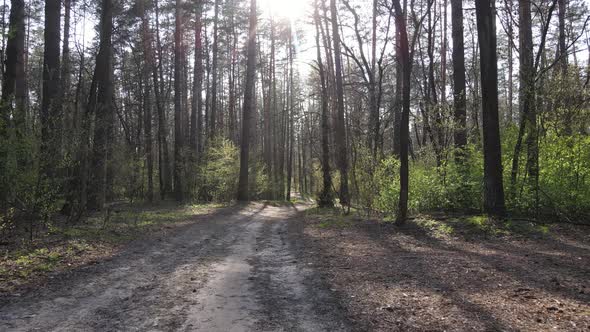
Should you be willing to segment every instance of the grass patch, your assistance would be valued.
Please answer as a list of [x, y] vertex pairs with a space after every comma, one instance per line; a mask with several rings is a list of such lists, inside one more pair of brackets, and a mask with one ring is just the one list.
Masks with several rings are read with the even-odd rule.
[[352, 214], [344, 215], [340, 209], [336, 208], [326, 208], [314, 207], [309, 209], [305, 210], [305, 216], [307, 220], [312, 220], [316, 225], [318, 227], [322, 229], [339, 228], [347, 228], [353, 226], [355, 218]]
[[489, 217], [485, 215], [474, 215], [449, 217], [445, 216], [433, 216], [426, 215], [415, 218], [413, 222], [419, 227], [436, 237], [453, 236], [482, 236], [487, 237], [491, 236], [495, 237], [506, 236], [545, 236], [550, 234], [550, 230], [549, 226], [534, 223], [529, 221], [509, 219], [500, 220]]

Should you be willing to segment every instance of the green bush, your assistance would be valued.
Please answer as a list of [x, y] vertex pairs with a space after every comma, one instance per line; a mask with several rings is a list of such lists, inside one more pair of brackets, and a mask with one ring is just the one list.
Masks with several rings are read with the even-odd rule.
[[236, 196], [239, 174], [239, 152], [236, 146], [230, 140], [223, 138], [217, 138], [210, 141], [203, 157], [203, 163], [200, 169], [200, 178], [198, 192], [198, 196], [200, 200], [208, 201], [223, 202], [231, 201]]
[[571, 216], [581, 216], [590, 213], [590, 136], [577, 134], [570, 136], [559, 136], [554, 132], [547, 132], [541, 143], [539, 159], [540, 169], [539, 184], [541, 192], [539, 197], [540, 205], [549, 212], [558, 210]]

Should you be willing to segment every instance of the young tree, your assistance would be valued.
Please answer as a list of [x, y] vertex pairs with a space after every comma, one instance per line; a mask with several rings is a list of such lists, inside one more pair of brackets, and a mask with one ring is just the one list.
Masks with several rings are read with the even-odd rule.
[[255, 97], [256, 63], [256, 47], [257, 19], [256, 0], [250, 0], [250, 8], [248, 41], [247, 56], [246, 79], [244, 90], [244, 100], [242, 116], [242, 134], [240, 158], [240, 173], [237, 197], [238, 201], [249, 201], [249, 161], [250, 139], [250, 130], [252, 114], [255, 110]]
[[502, 171], [501, 150], [498, 108], [498, 72], [497, 67], [495, 9], [494, 1], [488, 0], [476, 1], [476, 14], [479, 48], [480, 46], [480, 64], [482, 97], [483, 119], [484, 176], [484, 210], [491, 215], [502, 215], [505, 211]]

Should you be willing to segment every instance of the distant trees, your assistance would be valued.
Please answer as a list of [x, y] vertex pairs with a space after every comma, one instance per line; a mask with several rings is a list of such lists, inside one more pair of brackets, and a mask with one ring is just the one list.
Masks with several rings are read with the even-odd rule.
[[[281, 0], [253, 4], [245, 0], [132, 0], [89, 2], [65, 0], [32, 1], [12, 0], [0, 7], [2, 36], [0, 43], [0, 87], [0, 220], [32, 215], [47, 220], [58, 211], [67, 215], [70, 223], [81, 219], [87, 211], [100, 210], [115, 200], [149, 201], [172, 199], [182, 202], [228, 199], [292, 199], [292, 193], [315, 198], [322, 207], [340, 206], [393, 215], [402, 224], [412, 213], [427, 209], [479, 209], [498, 216], [506, 210], [564, 215], [562, 205], [577, 215], [589, 196], [584, 148], [588, 134], [588, 63], [582, 63], [590, 10], [582, 0], [506, 1], [497, 11], [493, 1], [476, 1], [474, 13], [463, 0], [398, 1], [314, 0], [292, 2], [294, 7], [304, 4], [298, 18], [284, 12]], [[93, 22], [98, 22], [96, 35], [91, 34]], [[512, 166], [505, 174], [503, 162]], [[504, 198], [504, 179], [509, 183]]]

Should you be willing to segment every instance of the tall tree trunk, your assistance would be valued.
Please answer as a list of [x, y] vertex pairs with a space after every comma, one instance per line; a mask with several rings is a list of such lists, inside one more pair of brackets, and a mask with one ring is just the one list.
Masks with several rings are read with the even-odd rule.
[[203, 4], [202, 0], [198, 0], [195, 24], [195, 55], [194, 74], [193, 97], [191, 115], [191, 147], [192, 153], [196, 154], [199, 161], [202, 149], [202, 112], [203, 106], [202, 97], [203, 67], [202, 24], [202, 14]]
[[289, 68], [289, 91], [290, 89], [289, 98], [289, 112], [287, 122], [288, 128], [288, 146], [287, 177], [287, 181], [286, 200], [289, 201], [291, 200], [291, 191], [293, 167], [294, 129], [294, 120], [295, 104], [294, 91], [295, 93], [294, 85], [293, 62], [293, 49], [294, 45], [292, 43], [292, 31], [290, 26], [288, 30], [289, 34], [288, 41], [289, 50], [288, 48]]
[[90, 92], [88, 110], [90, 114], [95, 113], [95, 124], [93, 153], [91, 169], [92, 174], [88, 197], [88, 208], [91, 210], [101, 210], [104, 206], [106, 199], [107, 177], [107, 164], [109, 156], [107, 153], [108, 149], [109, 137], [113, 111], [113, 95], [114, 91], [113, 86], [112, 44], [113, 18], [113, 0], [103, 0], [102, 5], [100, 25], [100, 35], [99, 52], [97, 56], [93, 82]]
[[565, 25], [566, 5], [567, 0], [558, 0], [558, 19], [559, 23], [558, 28], [559, 32], [558, 37], [558, 45], [559, 49], [558, 56], [560, 56], [559, 62], [561, 71], [564, 76], [567, 73], [568, 61], [566, 41], [566, 29]]
[[257, 20], [256, 0], [251, 0], [250, 7], [248, 43], [246, 77], [244, 103], [242, 115], [242, 135], [240, 157], [240, 173], [237, 197], [238, 201], [249, 201], [249, 160], [250, 138], [250, 129], [252, 113], [255, 111], [255, 91], [256, 69], [256, 42]]
[[215, 0], [214, 5], [213, 37], [212, 52], [212, 74], [211, 99], [210, 122], [210, 128], [209, 130], [211, 138], [214, 138], [216, 134], [217, 118], [217, 103], [218, 103], [217, 99], [218, 71], [218, 51], [219, 47], [218, 43], [219, 33], [218, 29], [219, 13], [220, 0]]
[[[24, 0], [12, 0], [9, 19], [9, 28], [6, 47], [5, 69], [3, 73], [2, 90], [2, 94], [0, 106], [0, 121], [3, 128], [0, 128], [1, 139], [8, 139], [8, 128], [11, 122], [11, 116], [19, 136], [23, 134], [25, 129], [25, 109], [24, 98], [26, 97], [25, 82], [24, 58], [25, 38], [25, 5]], [[13, 101], [14, 97], [16, 107], [12, 109]]]
[[514, 71], [513, 48], [513, 41], [512, 43], [514, 24], [512, 18], [512, 0], [507, 0], [506, 2], [507, 6], [506, 10], [508, 13], [509, 17], [507, 21], [507, 38], [509, 39], [508, 46], [507, 54], [508, 58], [508, 95], [507, 99], [508, 115], [508, 123], [511, 124], [514, 122], [513, 99], [513, 75]]
[[400, 191], [398, 209], [398, 214], [396, 222], [399, 225], [403, 225], [407, 219], [408, 209], [409, 183], [409, 147], [410, 143], [409, 130], [410, 99], [411, 69], [410, 55], [408, 37], [405, 17], [401, 6], [399, 0], [393, 0], [393, 4], [395, 11], [395, 19], [399, 36], [399, 41], [398, 45], [400, 65], [403, 73], [402, 82], [403, 89], [402, 92], [402, 109], [400, 129]]
[[452, 12], [452, 26], [453, 48], [453, 71], [454, 105], [454, 140], [457, 156], [462, 157], [467, 141], [466, 114], [466, 89], [465, 66], [463, 16], [463, 11], [462, 0], [451, 0]]
[[446, 105], [447, 100], [446, 97], [447, 72], [447, 43], [448, 45], [447, 37], [447, 6], [448, 8], [447, 0], [443, 0], [442, 5], [443, 9], [441, 10], [442, 20], [442, 30], [441, 28], [442, 35], [441, 58], [441, 102], [444, 108]]
[[142, 45], [144, 58], [143, 60], [142, 77], [144, 84], [143, 99], [144, 121], [145, 155], [146, 153], [147, 183], [147, 192], [146, 196], [147, 200], [150, 204], [153, 200], [153, 193], [154, 189], [153, 180], [153, 145], [152, 134], [153, 122], [151, 93], [150, 77], [152, 57], [151, 52], [151, 40], [149, 36], [149, 26], [145, 9], [145, 7], [147, 0], [138, 0], [141, 22]]
[[[522, 119], [525, 123], [525, 128], [528, 132], [526, 137], [527, 151], [527, 160], [526, 167], [529, 181], [532, 189], [536, 196], [538, 196], [538, 180], [539, 176], [538, 159], [537, 115], [535, 97], [535, 77], [532, 24], [530, 0], [519, 0], [519, 25], [520, 31], [519, 35], [520, 45], [520, 81], [523, 99], [522, 110]], [[518, 158], [517, 154], [514, 158]]]
[[[163, 64], [163, 54], [162, 47], [159, 35], [159, 9], [158, 0], [155, 1], [156, 17], [156, 44], [158, 56], [158, 61], [156, 64], [155, 57], [156, 55], [152, 48], [152, 41], [150, 40], [149, 46], [150, 54], [149, 58], [152, 68], [152, 73], [158, 118], [158, 129], [159, 159], [159, 171], [160, 193], [160, 198], [164, 199], [167, 193], [171, 192], [170, 163], [170, 156], [167, 135], [167, 126], [165, 106], [164, 95]], [[148, 17], [144, 18], [146, 26], [149, 26]]]
[[322, 152], [321, 157], [322, 163], [323, 185], [322, 192], [320, 193], [318, 203], [320, 207], [333, 207], [334, 203], [332, 191], [332, 182], [330, 162], [330, 150], [329, 139], [330, 131], [328, 101], [328, 93], [326, 81], [326, 75], [322, 59], [320, 45], [320, 32], [321, 24], [318, 6], [318, 1], [324, 1], [322, 0], [316, 0], [314, 16], [316, 28], [316, 41], [317, 61], [321, 87], [321, 142]]
[[476, 15], [479, 45], [481, 54], [480, 59], [481, 81], [482, 90], [483, 124], [484, 170], [484, 208], [487, 213], [494, 215], [502, 215], [505, 211], [502, 170], [500, 134], [499, 129], [498, 100], [498, 72], [497, 67], [495, 11], [494, 1], [488, 0], [476, 1]]
[[146, 159], [147, 183], [147, 201], [151, 203], [153, 200], [154, 185], [153, 184], [153, 154], [152, 131], [152, 106], [150, 93], [151, 89], [149, 82], [149, 70], [147, 66], [145, 66], [143, 74], [143, 79], [145, 83], [143, 94], [144, 126], [145, 151]]
[[69, 45], [70, 41], [71, 11], [71, 0], [64, 0], [64, 28], [62, 48], [62, 57], [61, 72], [60, 76], [61, 80], [60, 87], [61, 87], [60, 96], [60, 105], [64, 108], [62, 117], [63, 122], [62, 126], [66, 131], [70, 131], [73, 127], [71, 107], [71, 103], [68, 97], [70, 92], [71, 78], [70, 49]]
[[56, 175], [60, 152], [61, 138], [60, 140], [61, 116], [61, 107], [59, 102], [60, 86], [60, 58], [61, 0], [45, 0], [45, 7], [44, 53], [43, 64], [43, 85], [41, 111], [42, 141], [41, 152], [43, 156], [41, 160], [41, 170], [44, 176], [52, 180]]
[[340, 42], [340, 33], [338, 23], [338, 17], [336, 9], [336, 0], [330, 0], [330, 6], [332, 25], [332, 32], [334, 51], [335, 74], [336, 80], [337, 118], [335, 131], [336, 139], [337, 162], [340, 174], [340, 191], [339, 196], [341, 205], [345, 207], [350, 207], [350, 200], [348, 186], [348, 156], [346, 142], [345, 117], [344, 95], [342, 71], [342, 64]]
[[184, 165], [183, 150], [182, 119], [182, 34], [182, 21], [181, 0], [176, 0], [175, 13], [175, 22], [174, 65], [174, 76], [175, 114], [174, 119], [175, 129], [174, 152], [174, 183], [175, 199], [180, 202], [184, 199], [183, 195], [184, 191], [182, 178]]
[[[25, 84], [24, 56], [25, 40], [25, 5], [24, 0], [12, 0], [9, 19], [9, 28], [6, 47], [6, 53], [5, 64], [2, 83], [2, 94], [0, 104], [0, 140], [1, 144], [9, 144], [11, 136], [9, 128], [12, 126], [16, 132], [16, 138], [19, 139], [23, 137], [25, 132], [25, 121], [26, 117], [25, 102], [26, 95]], [[5, 178], [3, 174], [0, 178], [7, 181], [0, 182], [0, 208], [4, 208], [3, 204], [12, 200], [13, 187], [10, 178]], [[10, 157], [9, 152], [0, 154], [0, 171], [5, 172], [4, 174], [9, 174], [8, 170]], [[25, 167], [24, 163], [18, 159], [17, 168]], [[13, 102], [13, 97], [15, 100], [15, 109], [12, 108]], [[14, 122], [11, 124], [11, 117]]]
[[274, 144], [272, 132], [273, 113], [271, 108], [276, 97], [273, 93], [274, 82], [275, 50], [275, 31], [273, 18], [271, 16], [270, 21], [270, 61], [268, 67], [268, 94], [266, 100], [266, 105], [264, 105], [264, 155], [267, 174], [269, 174], [271, 184], [272, 182], [270, 196], [271, 199], [276, 197], [275, 193], [276, 189], [276, 179], [273, 165], [274, 163], [274, 155], [273, 157]]
[[400, 141], [401, 121], [403, 102], [402, 92], [403, 90], [403, 70], [401, 52], [401, 32], [397, 28], [395, 41], [396, 45], [395, 49], [396, 51], [395, 57], [396, 61], [395, 88], [395, 92], [393, 110], [394, 114], [393, 127], [393, 154], [396, 158], [400, 158], [400, 154], [401, 146]]

